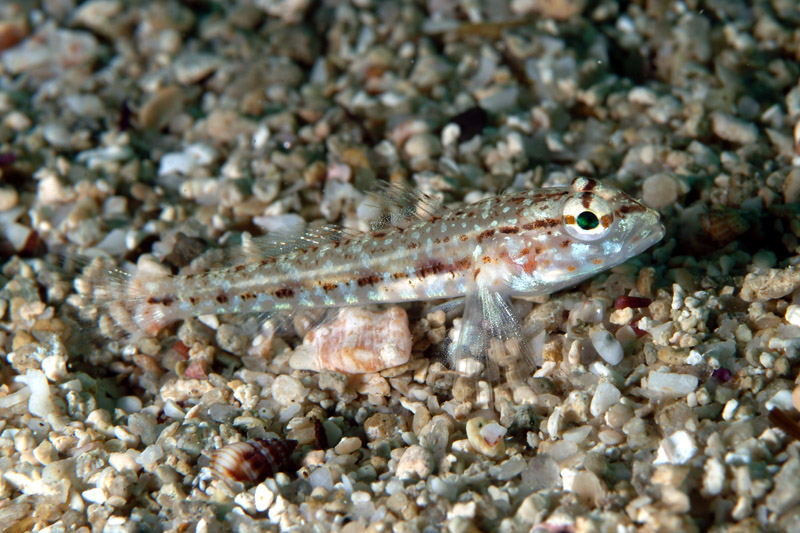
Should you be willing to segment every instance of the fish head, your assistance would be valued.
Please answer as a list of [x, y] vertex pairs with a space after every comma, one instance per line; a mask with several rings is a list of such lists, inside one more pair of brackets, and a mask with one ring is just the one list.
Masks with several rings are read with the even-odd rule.
[[658, 212], [647, 207], [619, 189], [588, 178], [579, 177], [573, 180], [569, 188], [561, 189], [558, 200], [547, 206], [548, 224], [546, 230], [540, 229], [522, 237], [532, 244], [524, 248], [537, 250], [536, 255], [524, 259], [526, 276], [519, 276], [511, 283], [516, 292], [532, 295], [549, 293], [574, 284], [615, 266], [645, 251], [663, 238], [665, 231]]

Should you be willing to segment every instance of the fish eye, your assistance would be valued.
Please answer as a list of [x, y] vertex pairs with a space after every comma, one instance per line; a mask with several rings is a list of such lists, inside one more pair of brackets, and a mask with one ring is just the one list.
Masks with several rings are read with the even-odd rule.
[[598, 226], [600, 222], [596, 214], [590, 211], [585, 211], [580, 213], [576, 219], [577, 224], [580, 229], [586, 230], [590, 230], [594, 229]]
[[563, 221], [566, 231], [573, 237], [582, 241], [591, 241], [599, 239], [607, 234], [613, 221], [613, 213], [608, 203], [598, 195], [590, 192], [580, 192], [569, 197], [564, 204], [563, 213]]

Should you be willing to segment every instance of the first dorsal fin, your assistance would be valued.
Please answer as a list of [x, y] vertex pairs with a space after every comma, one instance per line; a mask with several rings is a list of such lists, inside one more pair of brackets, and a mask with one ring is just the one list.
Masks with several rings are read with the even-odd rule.
[[414, 187], [402, 182], [386, 182], [378, 181], [375, 185], [375, 189], [368, 194], [376, 207], [380, 209], [383, 214], [372, 226], [372, 230], [379, 230], [390, 226], [404, 228], [421, 221], [428, 221], [432, 218], [441, 217], [450, 211], [435, 198]]

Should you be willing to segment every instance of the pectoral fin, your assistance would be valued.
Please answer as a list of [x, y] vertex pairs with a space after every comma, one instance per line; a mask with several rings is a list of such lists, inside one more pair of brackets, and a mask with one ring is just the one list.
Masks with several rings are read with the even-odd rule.
[[534, 367], [532, 355], [522, 333], [522, 327], [508, 296], [500, 292], [479, 285], [467, 294], [464, 313], [459, 336], [450, 353], [450, 362], [453, 368], [469, 376], [485, 378], [494, 383], [516, 383], [524, 381], [532, 374]]

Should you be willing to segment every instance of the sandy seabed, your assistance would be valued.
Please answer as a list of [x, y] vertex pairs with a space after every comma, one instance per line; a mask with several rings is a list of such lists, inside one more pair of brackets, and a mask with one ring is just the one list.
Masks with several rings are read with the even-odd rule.
[[[0, 528], [10, 532], [35, 531], [499, 531], [800, 531], [800, 384], [800, 125], [800, 7], [795, 1], [431, 0], [427, 2], [267, 0], [229, 2], [11, 1], [0, 4]], [[592, 176], [619, 187], [661, 213], [668, 235], [645, 254], [535, 305], [519, 302], [526, 323], [546, 326], [537, 344], [542, 364], [524, 383], [495, 388], [447, 369], [440, 348], [459, 323], [430, 303], [408, 303], [411, 361], [367, 376], [353, 377], [332, 369], [306, 370], [293, 363], [302, 347], [298, 335], [256, 337], [245, 316], [225, 315], [178, 321], [155, 337], [115, 335], [112, 319], [75, 293], [87, 276], [63, 257], [102, 257], [128, 271], [188, 272], [219, 264], [219, 250], [284, 227], [328, 222], [367, 232], [374, 213], [364, 192], [375, 179], [409, 183], [453, 208], [508, 190], [568, 185], [577, 176]], [[275, 459], [252, 480], [236, 481], [250, 451]], [[481, 439], [470, 428], [492, 393], [495, 417]]]

